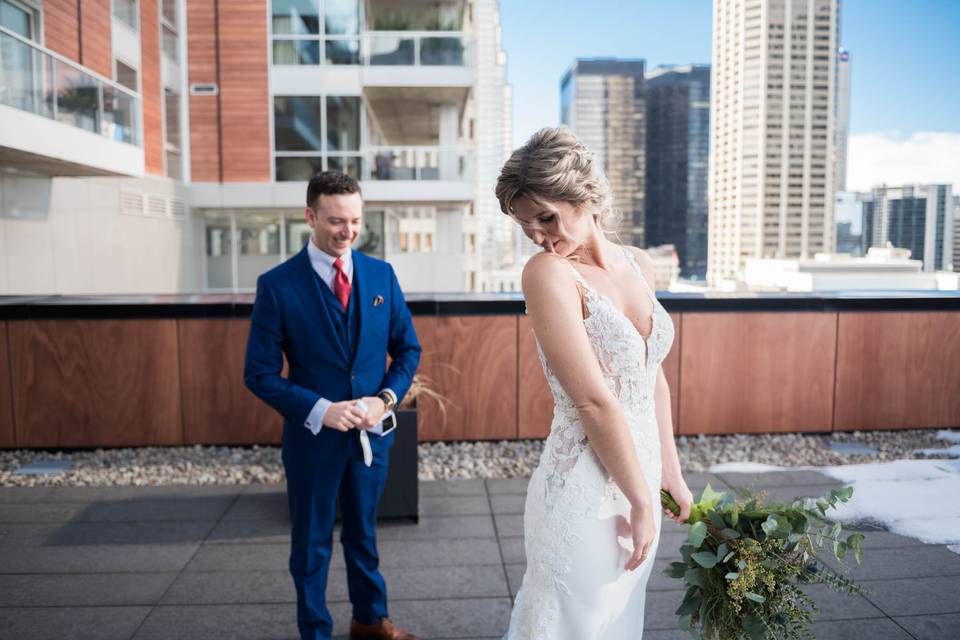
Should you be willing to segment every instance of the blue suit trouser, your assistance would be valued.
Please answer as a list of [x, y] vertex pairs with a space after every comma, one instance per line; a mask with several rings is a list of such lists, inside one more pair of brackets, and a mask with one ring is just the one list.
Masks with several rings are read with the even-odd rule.
[[347, 574], [347, 583], [354, 618], [368, 625], [388, 615], [385, 581], [379, 571], [379, 560], [376, 545], [376, 509], [386, 481], [388, 464], [387, 450], [376, 451], [371, 467], [364, 465], [358, 431], [341, 432], [325, 426], [315, 437], [303, 428], [308, 438], [316, 438], [315, 442], [303, 442], [301, 433], [295, 438], [299, 443], [284, 442], [283, 459], [286, 475], [292, 529], [289, 567], [297, 592], [297, 622], [302, 640], [330, 640], [333, 632], [332, 618], [326, 604], [325, 593], [329, 573], [337, 500], [339, 496], [342, 518], [341, 541]]

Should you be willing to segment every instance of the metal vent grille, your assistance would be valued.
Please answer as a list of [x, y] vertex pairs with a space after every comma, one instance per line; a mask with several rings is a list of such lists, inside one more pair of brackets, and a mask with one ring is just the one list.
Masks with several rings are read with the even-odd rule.
[[141, 216], [144, 214], [144, 193], [135, 191], [121, 190], [120, 195], [120, 208], [122, 215]]

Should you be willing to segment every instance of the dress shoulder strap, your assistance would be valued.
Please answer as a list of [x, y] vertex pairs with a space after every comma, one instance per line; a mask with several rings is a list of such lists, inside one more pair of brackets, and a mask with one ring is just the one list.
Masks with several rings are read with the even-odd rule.
[[562, 259], [572, 272], [574, 278], [578, 285], [578, 287], [586, 298], [592, 301], [598, 298], [596, 292], [586, 279], [573, 265], [568, 259]]
[[622, 248], [628, 260], [641, 277], [651, 293], [655, 291], [653, 286], [647, 279], [635, 255], [628, 247], [621, 245]]

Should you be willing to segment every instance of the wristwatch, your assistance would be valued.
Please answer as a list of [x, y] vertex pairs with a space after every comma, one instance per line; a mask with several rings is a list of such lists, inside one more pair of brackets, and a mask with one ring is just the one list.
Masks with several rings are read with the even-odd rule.
[[382, 400], [384, 404], [384, 411], [387, 412], [391, 411], [396, 404], [396, 398], [393, 393], [387, 390], [383, 390], [378, 393], [376, 397]]

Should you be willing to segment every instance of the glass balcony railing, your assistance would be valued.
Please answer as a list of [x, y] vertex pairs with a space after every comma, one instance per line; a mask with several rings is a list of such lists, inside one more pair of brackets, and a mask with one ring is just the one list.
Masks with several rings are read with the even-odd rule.
[[273, 65], [348, 65], [387, 66], [466, 66], [471, 64], [471, 49], [467, 35], [459, 31], [442, 32], [434, 31], [375, 31], [356, 36], [282, 35], [273, 35]]
[[463, 181], [472, 180], [474, 176], [473, 151], [467, 148], [432, 146], [400, 146], [396, 147], [370, 147], [369, 180], [440, 180]]
[[0, 103], [98, 134], [116, 141], [142, 146], [139, 128], [140, 99], [138, 94], [0, 26]]
[[400, 31], [396, 32], [369, 32], [365, 35], [366, 63], [370, 65], [446, 66], [463, 66], [468, 64], [468, 46], [466, 36], [461, 32], [421, 32]]

